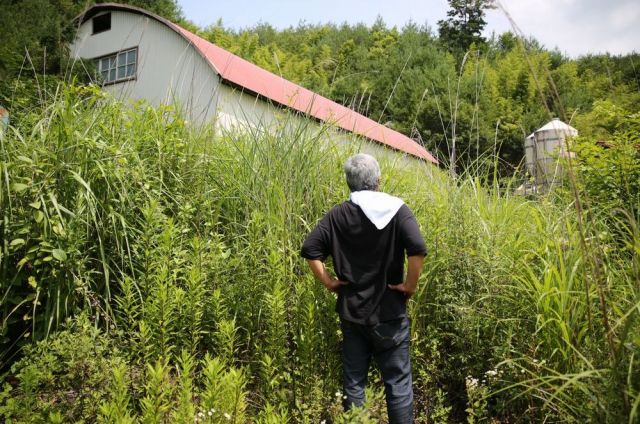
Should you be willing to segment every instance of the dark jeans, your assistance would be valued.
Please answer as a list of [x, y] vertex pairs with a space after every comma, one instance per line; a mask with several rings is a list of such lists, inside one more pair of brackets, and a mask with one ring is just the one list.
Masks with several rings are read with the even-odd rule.
[[372, 326], [362, 325], [342, 320], [341, 325], [343, 336], [343, 387], [345, 398], [343, 402], [345, 409], [362, 405], [365, 399], [364, 390], [367, 382], [367, 378], [371, 356], [375, 359], [384, 381], [388, 415], [390, 424], [413, 423], [413, 398], [412, 381], [409, 346], [410, 336], [410, 327], [408, 318], [397, 319]]

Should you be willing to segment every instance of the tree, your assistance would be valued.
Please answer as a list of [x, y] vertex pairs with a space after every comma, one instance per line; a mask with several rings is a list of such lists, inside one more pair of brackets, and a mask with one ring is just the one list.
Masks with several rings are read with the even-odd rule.
[[438, 21], [439, 35], [442, 42], [451, 50], [458, 53], [467, 51], [472, 44], [480, 45], [484, 45], [486, 41], [481, 34], [486, 24], [484, 17], [486, 9], [493, 8], [493, 0], [448, 0], [451, 9], [447, 13], [448, 19]]
[[[68, 53], [68, 47], [76, 32], [77, 26], [73, 19], [93, 3], [93, 0], [0, 0], [0, 61], [0, 80], [8, 80], [19, 74], [28, 75], [38, 74], [55, 75], [65, 72], [63, 63]], [[183, 19], [182, 12], [176, 0], [122, 0], [118, 2], [143, 8], [160, 15], [172, 21], [182, 23]]]
[[120, 0], [116, 2], [132, 5], [139, 7], [159, 15], [173, 22], [177, 22], [179, 23], [184, 19], [182, 11], [176, 0]]
[[65, 57], [68, 44], [73, 38], [75, 30], [72, 20], [86, 6], [86, 0], [19, 0], [14, 2], [4, 0], [0, 5], [0, 75], [0, 80], [12, 78], [24, 69], [26, 75], [35, 73], [56, 74], [61, 71], [61, 61]]

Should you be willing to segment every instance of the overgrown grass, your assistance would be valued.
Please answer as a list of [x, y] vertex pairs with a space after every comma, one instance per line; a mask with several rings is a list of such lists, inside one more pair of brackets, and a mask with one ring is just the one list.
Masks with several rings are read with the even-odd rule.
[[[6, 379], [0, 415], [20, 423], [33, 413], [44, 419], [132, 422], [257, 422], [384, 421], [379, 377], [374, 380], [368, 408], [349, 417], [340, 414], [339, 328], [332, 295], [315, 282], [297, 253], [304, 237], [326, 210], [348, 196], [341, 169], [345, 158], [359, 147], [337, 147], [326, 141], [329, 129], [286, 115], [277, 127], [218, 133], [190, 129], [173, 109], [119, 105], [94, 88], [61, 87], [50, 104], [18, 115], [17, 126], [0, 135], [2, 242], [0, 262], [3, 343], [0, 353]], [[431, 165], [391, 155], [380, 155], [384, 190], [405, 199], [420, 222], [429, 250], [418, 293], [411, 302], [416, 410], [419, 422], [480, 421], [490, 418], [502, 422], [576, 421], [631, 422], [638, 419], [640, 369], [638, 365], [640, 289], [638, 285], [640, 244], [636, 219], [622, 220], [615, 238], [609, 230], [610, 220], [596, 217], [580, 230], [570, 196], [560, 195], [536, 199], [516, 197], [486, 176], [464, 175], [454, 180]], [[76, 335], [78, 343], [92, 344], [100, 336], [119, 349], [111, 375], [92, 378], [100, 392], [99, 407], [82, 410], [34, 402], [53, 393], [86, 390], [81, 381], [69, 387], [51, 386], [45, 376], [24, 377], [29, 364], [56, 347], [56, 340]], [[56, 334], [65, 317], [85, 315], [100, 333], [87, 338], [84, 324]], [[593, 261], [595, 256], [607, 280], [593, 283]], [[49, 337], [19, 361], [24, 346]], [[603, 312], [611, 324], [609, 335], [603, 325]]]

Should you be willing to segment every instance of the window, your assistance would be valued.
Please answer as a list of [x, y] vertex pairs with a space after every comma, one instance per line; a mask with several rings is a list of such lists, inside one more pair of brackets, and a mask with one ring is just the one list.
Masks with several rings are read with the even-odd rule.
[[98, 74], [101, 78], [103, 83], [108, 84], [131, 79], [135, 77], [137, 61], [137, 48], [133, 48], [128, 50], [123, 51], [96, 59], [96, 65]]
[[102, 32], [107, 31], [111, 29], [111, 13], [106, 13], [95, 17], [92, 20], [92, 34], [96, 34]]

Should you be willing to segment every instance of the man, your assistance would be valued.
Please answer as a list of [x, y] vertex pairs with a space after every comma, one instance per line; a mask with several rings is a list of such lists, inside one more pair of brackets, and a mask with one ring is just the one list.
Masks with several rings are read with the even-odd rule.
[[[361, 406], [364, 402], [364, 392], [371, 356], [375, 359], [382, 374], [390, 423], [411, 423], [413, 419], [413, 394], [409, 346], [410, 332], [406, 309], [407, 299], [415, 293], [426, 250], [425, 244], [414, 216], [401, 199], [379, 192], [380, 168], [375, 158], [366, 154], [357, 154], [346, 161], [344, 167], [347, 183], [351, 192], [349, 200], [332, 208], [307, 237], [301, 249], [301, 255], [306, 258], [314, 276], [330, 290], [338, 294], [336, 309], [340, 317], [343, 336], [343, 373], [344, 407]], [[328, 256], [332, 257], [336, 278], [332, 278], [322, 263]], [[403, 281], [405, 253], [409, 259], [406, 277]]]

